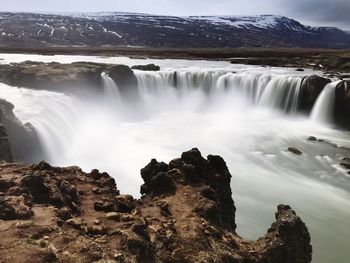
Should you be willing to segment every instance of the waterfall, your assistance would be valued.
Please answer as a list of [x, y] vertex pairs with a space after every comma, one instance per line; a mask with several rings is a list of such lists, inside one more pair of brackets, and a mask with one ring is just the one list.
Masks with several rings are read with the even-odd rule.
[[333, 113], [334, 109], [335, 95], [335, 89], [337, 85], [340, 82], [332, 82], [328, 84], [324, 87], [324, 88], [320, 95], [318, 97], [313, 107], [311, 114], [311, 119], [316, 122], [326, 123], [332, 121]]
[[204, 93], [210, 96], [221, 93], [233, 93], [244, 98], [250, 104], [271, 108], [277, 108], [289, 113], [296, 112], [298, 104], [302, 78], [297, 76], [287, 76], [253, 73], [236, 73], [224, 71], [202, 71], [181, 70], [177, 71], [170, 71], [150, 72], [134, 71], [138, 81], [139, 89], [139, 93], [146, 97], [151, 95], [156, 96], [160, 96], [163, 94], [176, 93], [180, 96], [190, 92], [196, 91]]
[[103, 85], [104, 93], [106, 100], [109, 104], [113, 106], [120, 105], [122, 102], [121, 96], [119, 88], [113, 79], [105, 72], [104, 71], [101, 75]]

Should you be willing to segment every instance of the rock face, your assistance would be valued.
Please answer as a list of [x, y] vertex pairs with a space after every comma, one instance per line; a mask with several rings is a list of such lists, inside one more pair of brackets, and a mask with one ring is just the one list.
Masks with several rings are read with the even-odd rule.
[[3, 262], [126, 262], [167, 262], [172, 263], [193, 262], [282, 263], [311, 263], [311, 253], [310, 236], [304, 223], [289, 206], [279, 205], [275, 221], [265, 236], [253, 242], [245, 240], [235, 233], [235, 208], [230, 187], [231, 176], [223, 159], [219, 156], [209, 155], [206, 160], [197, 149], [192, 149], [168, 164], [153, 160], [140, 172], [145, 182], [141, 188], [142, 196], [139, 201], [128, 195], [121, 195], [116, 187], [115, 181], [108, 174], [93, 170], [89, 175], [77, 167], [60, 168], [52, 167], [44, 162], [30, 166], [19, 164], [0, 164], [0, 229], [2, 229], [0, 241], [0, 251]]
[[1, 123], [1, 118], [0, 120], [0, 160], [2, 160], [8, 162], [12, 162], [13, 158], [12, 157], [11, 149], [7, 133], [5, 128]]
[[123, 65], [118, 65], [78, 62], [70, 64], [50, 63], [33, 62], [29, 61], [21, 63], [6, 65], [0, 65], [0, 81], [9, 85], [29, 88], [34, 89], [42, 89], [54, 91], [60, 91], [79, 94], [90, 91], [100, 92], [103, 91], [101, 81], [101, 73], [105, 71], [113, 78], [117, 85], [126, 89], [137, 85], [137, 80], [131, 69], [127, 66]]
[[345, 80], [339, 83], [336, 87], [336, 93], [334, 113], [334, 119], [335, 123], [345, 128], [350, 129], [350, 117], [349, 119], [350, 113], [350, 82], [349, 80], [345, 81]]
[[316, 101], [318, 96], [319, 96], [326, 84], [330, 83], [331, 81], [330, 79], [324, 78], [316, 75], [312, 75], [310, 76], [305, 78], [302, 83], [300, 96], [299, 107], [299, 108], [302, 112], [309, 113], [311, 112], [312, 108]]
[[131, 67], [131, 69], [133, 69], [145, 71], [159, 71], [160, 69], [160, 67], [154, 64], [149, 64], [145, 65], [136, 65]]
[[0, 151], [3, 153], [0, 155], [0, 159], [7, 161], [11, 161], [13, 159], [19, 161], [31, 162], [34, 161], [42, 160], [44, 155], [42, 147], [36, 132], [33, 126], [30, 123], [22, 124], [13, 113], [14, 106], [10, 103], [5, 100], [0, 99], [0, 114], [1, 142], [1, 146]]

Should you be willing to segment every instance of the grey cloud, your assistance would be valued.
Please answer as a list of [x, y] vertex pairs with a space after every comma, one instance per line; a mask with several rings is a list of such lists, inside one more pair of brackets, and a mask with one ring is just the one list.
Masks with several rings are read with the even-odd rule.
[[341, 26], [342, 27], [350, 29], [350, 0], [309, 0], [305, 1], [297, 0], [289, 3], [288, 8], [289, 6], [289, 12], [294, 15], [300, 19], [316, 24]]

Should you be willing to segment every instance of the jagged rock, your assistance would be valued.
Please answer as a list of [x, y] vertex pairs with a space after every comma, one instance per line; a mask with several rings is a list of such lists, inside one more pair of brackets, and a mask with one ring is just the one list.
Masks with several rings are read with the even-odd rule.
[[318, 96], [319, 96], [326, 84], [330, 83], [331, 81], [330, 79], [321, 77], [316, 75], [312, 75], [303, 79], [303, 80], [300, 93], [300, 99], [298, 107], [299, 109], [300, 110], [306, 113], [310, 113], [312, 109], [312, 108], [316, 101]]
[[[164, 163], [160, 163], [153, 159], [146, 167], [140, 171], [145, 183], [141, 188], [141, 194], [145, 194], [158, 195], [167, 194], [171, 195], [175, 193], [176, 189], [175, 185], [180, 183], [185, 185], [190, 184], [196, 184], [201, 183], [208, 187], [204, 190], [208, 194], [196, 202], [194, 210], [200, 215], [209, 219], [214, 223], [228, 228], [235, 229], [235, 207], [232, 198], [232, 194], [230, 186], [231, 175], [223, 159], [219, 156], [209, 155], [207, 160], [204, 159], [198, 149], [195, 148], [182, 154], [181, 159], [176, 159], [172, 161], [168, 165]], [[163, 178], [161, 182], [159, 178]]]
[[0, 219], [5, 220], [25, 219], [29, 219], [33, 214], [30, 206], [27, 205], [25, 200], [23, 196], [10, 196], [6, 197], [0, 196]]
[[[311, 239], [306, 225], [302, 221], [290, 207], [285, 205], [279, 205], [276, 215], [276, 222], [273, 223], [266, 236], [262, 239], [258, 240], [258, 243], [262, 242], [265, 245], [264, 250], [263, 262], [285, 262], [296, 263], [311, 262], [312, 258], [312, 247], [310, 244]], [[286, 246], [286, 244], [293, 244], [293, 246]], [[269, 247], [265, 246], [268, 244]]]
[[149, 64], [145, 65], [135, 65], [130, 68], [133, 69], [145, 71], [159, 71], [160, 69], [160, 67], [154, 64]]
[[173, 182], [167, 173], [168, 165], [162, 162], [158, 163], [155, 159], [152, 159], [150, 163], [145, 167], [141, 171], [141, 175], [145, 183], [145, 184], [141, 186], [141, 194], [156, 194], [154, 195], [172, 193], [176, 190]]

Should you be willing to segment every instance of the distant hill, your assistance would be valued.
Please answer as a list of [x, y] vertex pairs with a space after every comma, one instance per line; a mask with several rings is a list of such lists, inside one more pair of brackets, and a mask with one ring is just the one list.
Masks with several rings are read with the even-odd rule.
[[295, 47], [318, 48], [350, 48], [350, 34], [337, 28], [329, 27], [312, 27], [304, 25], [295, 20], [286, 17], [270, 15], [250, 16], [197, 16], [183, 17], [111, 12], [101, 12], [99, 13], [45, 14], [19, 13], [0, 13], [0, 46], [23, 47], [68, 46], [86, 46], [90, 47], [109, 46], [161, 47], [194, 48], [254, 47]]

